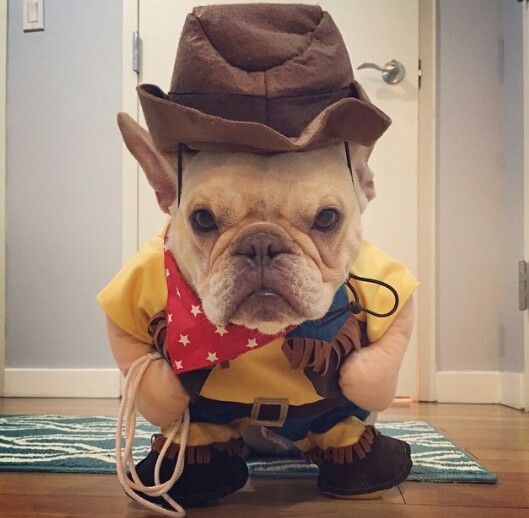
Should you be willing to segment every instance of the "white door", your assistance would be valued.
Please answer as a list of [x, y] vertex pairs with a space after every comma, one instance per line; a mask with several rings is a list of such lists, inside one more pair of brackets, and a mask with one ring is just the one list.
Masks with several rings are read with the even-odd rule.
[[[417, 72], [418, 56], [418, 0], [321, 0], [320, 5], [330, 13], [343, 35], [357, 78], [365, 88], [372, 101], [393, 119], [393, 124], [377, 145], [371, 159], [371, 165], [376, 175], [377, 197], [371, 204], [364, 219], [365, 237], [405, 263], [413, 273], [417, 274], [417, 158], [418, 80]], [[143, 61], [139, 83], [153, 83], [168, 91], [180, 32], [186, 16], [194, 6], [226, 2], [186, 0], [139, 0], [139, 30], [143, 45]], [[165, 218], [157, 207], [153, 192], [142, 175], [140, 175], [138, 199], [138, 240], [141, 245], [159, 230]], [[417, 353], [416, 338], [414, 336], [401, 371], [397, 396], [417, 397]], [[370, 62], [382, 65], [395, 58], [405, 65], [407, 76], [401, 83], [391, 86], [384, 82], [379, 71], [367, 69], [355, 70], [361, 63]], [[145, 126], [145, 121], [140, 114], [140, 123]]]

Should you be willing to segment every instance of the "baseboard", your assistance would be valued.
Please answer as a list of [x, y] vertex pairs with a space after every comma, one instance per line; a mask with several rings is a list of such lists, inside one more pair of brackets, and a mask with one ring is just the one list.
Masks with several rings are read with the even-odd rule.
[[120, 396], [121, 375], [119, 369], [38, 369], [6, 368], [5, 374], [4, 397], [54, 397], [77, 398], [114, 398]]
[[392, 402], [390, 406], [393, 407], [403, 407], [408, 408], [406, 407], [411, 407], [413, 401], [411, 397], [395, 397]]
[[503, 372], [501, 382], [502, 382], [500, 403], [517, 409], [521, 409], [525, 407], [524, 397], [524, 377], [523, 373]]
[[[5, 373], [4, 397], [58, 397], [81, 398], [110, 398], [119, 397], [121, 393], [121, 374], [119, 369], [32, 369], [6, 368]], [[524, 386], [522, 373], [491, 371], [442, 371], [437, 373], [437, 394], [439, 402], [464, 403], [501, 403], [514, 408], [524, 408]]]
[[439, 402], [454, 403], [500, 403], [517, 408], [523, 408], [523, 373], [492, 371], [439, 371], [437, 375], [437, 397]]

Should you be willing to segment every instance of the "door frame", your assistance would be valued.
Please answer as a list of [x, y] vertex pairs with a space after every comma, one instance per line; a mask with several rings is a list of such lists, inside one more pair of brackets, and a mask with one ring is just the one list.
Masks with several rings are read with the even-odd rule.
[[418, 277], [421, 283], [417, 297], [417, 337], [418, 343], [417, 379], [418, 401], [437, 401], [437, 369], [436, 360], [437, 338], [437, 177], [437, 126], [436, 122], [437, 102], [437, 0], [419, 0], [419, 55], [421, 62], [421, 86], [419, 90], [418, 153], [417, 181], [418, 189]]
[[6, 113], [7, 49], [7, 2], [0, 2], [0, 244], [0, 328], [2, 331], [0, 338], [0, 396], [4, 395], [6, 339], [6, 261], [5, 257], [6, 241]]
[[[420, 245], [418, 251], [418, 275], [421, 285], [417, 299], [417, 337], [418, 341], [417, 356], [417, 399], [423, 401], [436, 401], [436, 296], [436, 121], [436, 24], [437, 0], [417, 0], [419, 8], [419, 53], [422, 68], [421, 87], [419, 91], [418, 158], [418, 169], [421, 173], [418, 177], [418, 221], [417, 234]], [[137, 163], [123, 144], [122, 151], [122, 198], [123, 206], [122, 229], [122, 256], [124, 261], [136, 252], [138, 245], [138, 179], [139, 171]], [[132, 50], [133, 33], [139, 30], [139, 0], [129, 0], [123, 3], [123, 31], [122, 110], [139, 120], [139, 104], [135, 90], [139, 81], [140, 75], [133, 71]]]
[[[524, 259], [529, 261], [529, 104], [529, 1], [526, 0], [523, 5], [523, 37], [524, 55], [523, 59], [524, 63], [523, 77], [524, 115], [524, 207], [523, 211]], [[529, 310], [526, 310], [524, 317], [524, 393], [525, 412], [529, 412]]]

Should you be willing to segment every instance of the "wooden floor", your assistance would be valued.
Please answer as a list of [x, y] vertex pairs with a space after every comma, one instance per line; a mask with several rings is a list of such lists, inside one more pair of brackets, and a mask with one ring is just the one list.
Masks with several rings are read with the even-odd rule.
[[[443, 484], [408, 482], [388, 492], [383, 499], [376, 501], [357, 501], [330, 499], [319, 494], [313, 481], [256, 481], [212, 508], [188, 511], [189, 518], [208, 517], [268, 518], [273, 517], [447, 517], [451, 518], [462, 517], [529, 517], [529, 414], [496, 405], [416, 404], [409, 408], [390, 408], [381, 415], [381, 419], [423, 419], [442, 430], [500, 477], [497, 485]], [[95, 517], [138, 517], [156, 516], [131, 504], [122, 492], [114, 475], [0, 473], [0, 517], [86, 516]], [[0, 399], [0, 413], [52, 413], [86, 415], [116, 415], [118, 402], [114, 400], [88, 400]]]

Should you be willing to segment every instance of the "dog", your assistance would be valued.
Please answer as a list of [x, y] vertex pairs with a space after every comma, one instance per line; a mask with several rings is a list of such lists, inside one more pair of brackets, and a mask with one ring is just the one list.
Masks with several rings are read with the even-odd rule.
[[[358, 253], [362, 238], [361, 215], [375, 195], [373, 173], [368, 164], [371, 149], [359, 145], [351, 147], [353, 169], [356, 182], [352, 183], [342, 147], [338, 145], [307, 152], [269, 156], [202, 152], [188, 155], [180, 207], [176, 202], [176, 157], [174, 153], [164, 154], [157, 150], [149, 134], [128, 115], [119, 113], [118, 122], [125, 144], [141, 165], [155, 193], [161, 210], [169, 215], [171, 232], [168, 243], [188, 283], [196, 289], [208, 318], [219, 326], [232, 322], [272, 334], [283, 328], [323, 316], [329, 308], [335, 292], [344, 281]], [[400, 365], [410, 339], [414, 321], [414, 300], [410, 298], [384, 336], [376, 342], [347, 358], [341, 369], [340, 385], [346, 397], [369, 411], [382, 411], [394, 398]], [[155, 425], [163, 426], [174, 421], [188, 406], [190, 399], [168, 363], [156, 362], [147, 371], [140, 388], [137, 403], [140, 413]], [[150, 351], [151, 347], [128, 335], [108, 317], [107, 326], [113, 353], [119, 367], [125, 374], [132, 362]], [[241, 252], [241, 247], [263, 247], [263, 242], [281, 249], [272, 261], [262, 263]], [[196, 231], [192, 217], [199, 210], [208, 210], [216, 222], [217, 229], [207, 232]], [[327, 231], [314, 229], [314, 221], [322, 211], [331, 208], [337, 212], [338, 221]]]
[[[375, 497], [406, 479], [413, 463], [407, 443], [381, 434], [370, 423], [370, 415], [387, 407], [394, 397], [399, 369], [413, 329], [413, 293], [418, 284], [406, 267], [363, 238], [361, 217], [375, 193], [373, 175], [368, 163], [374, 145], [392, 121], [372, 103], [354, 77], [345, 45], [330, 16], [317, 6], [262, 4], [199, 7], [193, 10], [184, 24], [169, 94], [152, 84], [137, 87], [149, 132], [123, 112], [117, 122], [125, 144], [143, 170], [168, 221], [162, 232], [142, 247], [97, 297], [106, 314], [109, 337], [115, 360], [126, 377], [125, 399], [120, 414], [132, 428], [134, 406], [152, 423], [161, 427], [147, 456], [135, 467], [127, 447], [126, 462], [118, 462], [118, 476], [128, 495], [151, 508], [160, 505], [182, 511], [181, 505], [201, 505], [239, 490], [248, 480], [243, 437], [254, 447], [279, 452], [296, 448], [319, 466], [318, 485], [322, 492], [339, 497]], [[132, 470], [126, 481], [123, 464]]]

